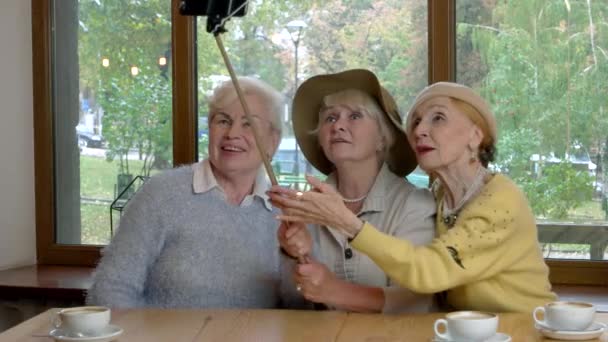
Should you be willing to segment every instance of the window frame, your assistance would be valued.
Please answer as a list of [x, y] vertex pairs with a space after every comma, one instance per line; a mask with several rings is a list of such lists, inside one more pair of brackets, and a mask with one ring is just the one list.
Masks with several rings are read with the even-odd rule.
[[[36, 244], [37, 260], [38, 264], [92, 266], [96, 265], [101, 255], [102, 246], [80, 245], [64, 245], [56, 243], [55, 224], [54, 161], [52, 79], [52, 31], [51, 26], [52, 0], [32, 0], [32, 42], [34, 139], [35, 179], [36, 235]], [[172, 32], [172, 41], [173, 113], [172, 119], [173, 141], [173, 162], [175, 166], [195, 162], [197, 142], [196, 129], [196, 105], [197, 101], [196, 84], [196, 48], [194, 43], [196, 35], [196, 18], [180, 16], [178, 12], [179, 0], [171, 0]]]
[[[55, 215], [53, 139], [52, 84], [51, 8], [52, 0], [31, 0], [32, 14], [33, 107], [34, 123], [35, 191], [36, 219], [36, 240], [37, 260], [39, 264], [94, 266], [101, 256], [101, 247], [84, 245], [61, 245], [55, 243]], [[180, 16], [178, 12], [179, 0], [171, 0], [172, 24], [173, 132], [173, 166], [196, 162], [197, 153], [197, 99], [196, 18]], [[428, 0], [428, 50], [429, 84], [440, 81], [454, 81], [456, 76], [456, 0]], [[608, 261], [581, 261], [548, 259], [551, 283], [557, 284], [608, 285]]]

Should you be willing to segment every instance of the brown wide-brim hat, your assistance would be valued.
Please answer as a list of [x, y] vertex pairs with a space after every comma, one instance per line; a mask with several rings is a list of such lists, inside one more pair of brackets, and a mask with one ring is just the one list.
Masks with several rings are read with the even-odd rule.
[[292, 121], [296, 139], [304, 155], [314, 167], [325, 174], [333, 172], [333, 164], [327, 159], [318, 142], [317, 136], [309, 133], [317, 128], [320, 111], [324, 97], [331, 94], [349, 89], [354, 89], [365, 92], [375, 99], [386, 115], [395, 135], [395, 141], [388, 154], [386, 161], [391, 171], [400, 176], [404, 176], [410, 173], [417, 165], [415, 155], [408, 142], [396, 104], [392, 96], [380, 84], [376, 76], [370, 71], [363, 69], [354, 69], [339, 73], [314, 76], [304, 82], [297, 90], [293, 104]]

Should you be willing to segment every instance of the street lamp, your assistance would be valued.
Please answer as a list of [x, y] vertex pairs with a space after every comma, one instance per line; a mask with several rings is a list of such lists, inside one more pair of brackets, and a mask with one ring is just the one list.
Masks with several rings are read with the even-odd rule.
[[137, 76], [139, 73], [139, 68], [137, 66], [133, 65], [132, 67], [131, 65], [130, 71], [132, 76]]
[[163, 54], [163, 55], [159, 56], [157, 63], [160, 70], [160, 75], [167, 80], [169, 80], [167, 73], [169, 68], [169, 64], [171, 56], [171, 45], [169, 42], [167, 45], [168, 47]]
[[[304, 21], [300, 20], [293, 20], [286, 24], [286, 29], [288, 30], [290, 37], [294, 45], [294, 89], [293, 87], [294, 98], [298, 87], [298, 50], [302, 32], [303, 29], [307, 27], [307, 25]], [[299, 147], [296, 139], [295, 146], [295, 162], [294, 167], [296, 175], [299, 176]]]

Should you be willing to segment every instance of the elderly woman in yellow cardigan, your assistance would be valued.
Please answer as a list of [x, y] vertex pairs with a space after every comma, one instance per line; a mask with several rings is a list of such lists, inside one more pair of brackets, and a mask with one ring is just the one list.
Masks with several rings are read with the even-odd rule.
[[[346, 209], [333, 188], [312, 177], [307, 178], [314, 190], [305, 193], [274, 187], [271, 199], [287, 211], [279, 219], [291, 221], [315, 223], [338, 230], [350, 239], [352, 247], [368, 256], [401, 285], [418, 293], [442, 293], [444, 308], [449, 310], [462, 309], [502, 312], [531, 312], [535, 307], [555, 299], [548, 278], [548, 270], [539, 247], [534, 216], [524, 194], [508, 177], [488, 170], [488, 163], [493, 160], [497, 138], [496, 120], [486, 101], [468, 87], [454, 83], [440, 82], [425, 88], [417, 97], [408, 115], [405, 127], [410, 145], [414, 148], [419, 166], [436, 179], [432, 187], [437, 202], [436, 238], [426, 246], [415, 246], [410, 242], [384, 234]], [[307, 239], [302, 239], [303, 234], [294, 234], [294, 238], [301, 238], [300, 244], [306, 246]], [[305, 253], [308, 247], [299, 249]]]

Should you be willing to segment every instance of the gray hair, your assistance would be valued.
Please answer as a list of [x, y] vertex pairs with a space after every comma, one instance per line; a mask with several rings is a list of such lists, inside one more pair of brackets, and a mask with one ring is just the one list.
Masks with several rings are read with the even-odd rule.
[[[272, 128], [278, 132], [280, 140], [282, 133], [282, 114], [285, 102], [283, 95], [263, 81], [256, 78], [244, 76], [239, 76], [238, 81], [244, 96], [249, 95], [259, 96], [271, 111], [271, 122]], [[228, 80], [219, 85], [214, 91], [209, 101], [208, 107], [210, 115], [219, 111], [236, 100], [238, 100], [238, 96], [232, 80]]]
[[[330, 94], [324, 97], [321, 104], [319, 115], [327, 108], [332, 106], [341, 105], [353, 110], [359, 110], [373, 119], [377, 122], [379, 128], [380, 134], [384, 141], [384, 147], [382, 156], [385, 160], [390, 153], [390, 149], [395, 142], [396, 137], [390, 123], [387, 115], [374, 98], [367, 93], [357, 89], [347, 89], [334, 93]], [[320, 120], [317, 120], [317, 127], [309, 133], [317, 136], [321, 124]]]

